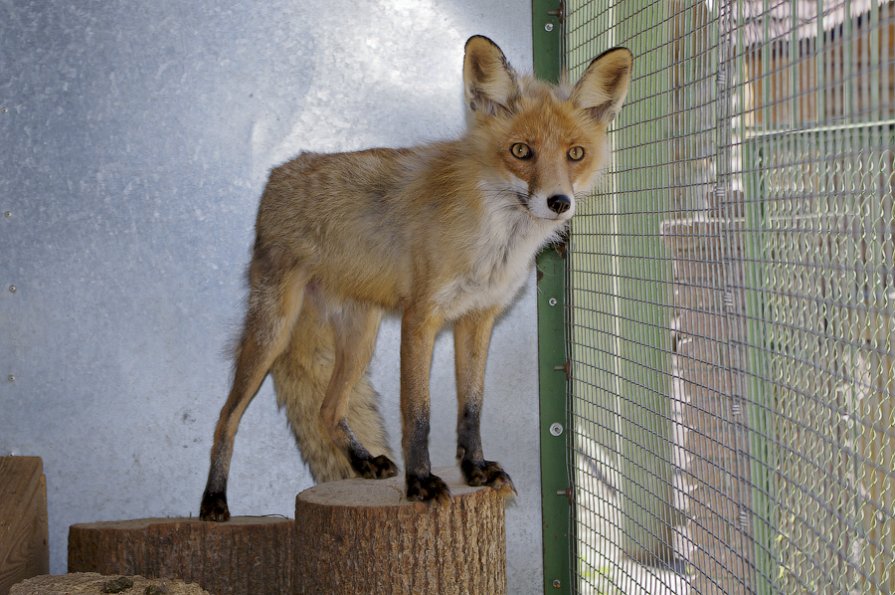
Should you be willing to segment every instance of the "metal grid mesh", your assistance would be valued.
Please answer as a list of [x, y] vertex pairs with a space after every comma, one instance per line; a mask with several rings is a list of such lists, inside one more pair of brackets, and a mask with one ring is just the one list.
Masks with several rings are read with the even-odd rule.
[[573, 81], [603, 49], [622, 44], [635, 52], [635, 73], [626, 105], [611, 134], [615, 158], [599, 191], [581, 207], [573, 222], [568, 251], [568, 354], [571, 364], [572, 465], [575, 487], [576, 593], [895, 593], [895, 97], [895, 3], [878, 0], [733, 0], [625, 2], [575, 0], [566, 5], [564, 56]]

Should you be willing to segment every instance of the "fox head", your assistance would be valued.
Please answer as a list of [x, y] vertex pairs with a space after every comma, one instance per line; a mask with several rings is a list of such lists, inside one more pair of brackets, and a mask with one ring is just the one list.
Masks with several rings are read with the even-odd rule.
[[588, 194], [609, 157], [606, 139], [607, 127], [619, 112], [628, 90], [633, 58], [631, 52], [624, 48], [610, 49], [594, 59], [575, 85], [553, 85], [528, 77], [519, 77], [497, 45], [486, 37], [473, 36], [466, 43], [464, 63], [464, 85], [466, 101], [473, 115], [469, 139], [475, 144], [476, 157], [494, 179], [482, 180], [488, 195], [511, 196], [517, 206], [537, 219], [564, 222], [574, 215], [576, 198]]

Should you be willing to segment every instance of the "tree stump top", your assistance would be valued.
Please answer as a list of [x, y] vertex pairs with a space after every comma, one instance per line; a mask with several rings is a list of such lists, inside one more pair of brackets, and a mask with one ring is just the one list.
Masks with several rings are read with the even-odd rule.
[[[107, 531], [113, 531], [117, 530], [126, 531], [142, 530], [157, 525], [168, 527], [174, 526], [185, 527], [192, 525], [202, 528], [208, 528], [207, 522], [193, 517], [158, 517], [154, 518], [147, 518], [123, 520], [100, 521], [89, 523], [72, 524], [72, 528], [85, 529], [101, 529]], [[227, 531], [229, 527], [234, 530], [241, 526], [251, 525], [255, 526], [282, 523], [293, 523], [292, 519], [279, 516], [235, 516], [224, 523], [216, 523], [212, 526], [218, 531]]]
[[[299, 494], [298, 498], [306, 503], [330, 507], [381, 508], [415, 506], [425, 509], [429, 504], [406, 501], [404, 478], [401, 474], [395, 477], [381, 480], [373, 480], [358, 478], [343, 480], [315, 485]], [[452, 467], [433, 470], [435, 474], [441, 477], [450, 488], [452, 499], [464, 499], [479, 492], [491, 489], [486, 487], [472, 487], [465, 484], [461, 478], [459, 469]]]

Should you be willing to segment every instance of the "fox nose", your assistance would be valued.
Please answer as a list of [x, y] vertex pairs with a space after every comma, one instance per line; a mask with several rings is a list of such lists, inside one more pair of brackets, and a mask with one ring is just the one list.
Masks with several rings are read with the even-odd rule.
[[572, 202], [568, 196], [564, 195], [554, 195], [547, 198], [547, 205], [550, 210], [557, 214], [561, 214], [567, 211], [571, 208]]

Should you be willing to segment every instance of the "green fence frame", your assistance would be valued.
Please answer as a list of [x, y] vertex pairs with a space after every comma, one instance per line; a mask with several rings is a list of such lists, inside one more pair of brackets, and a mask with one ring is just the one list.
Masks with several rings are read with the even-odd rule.
[[[539, 385], [543, 541], [544, 593], [572, 593], [572, 556], [574, 536], [571, 521], [571, 484], [567, 462], [569, 448], [567, 426], [568, 427], [565, 323], [566, 271], [563, 245], [557, 245], [542, 252], [537, 259], [538, 293], [537, 297], [538, 319]], [[555, 0], [532, 0], [532, 29], [535, 73], [540, 79], [556, 82], [560, 79], [562, 36], [562, 2]]]

